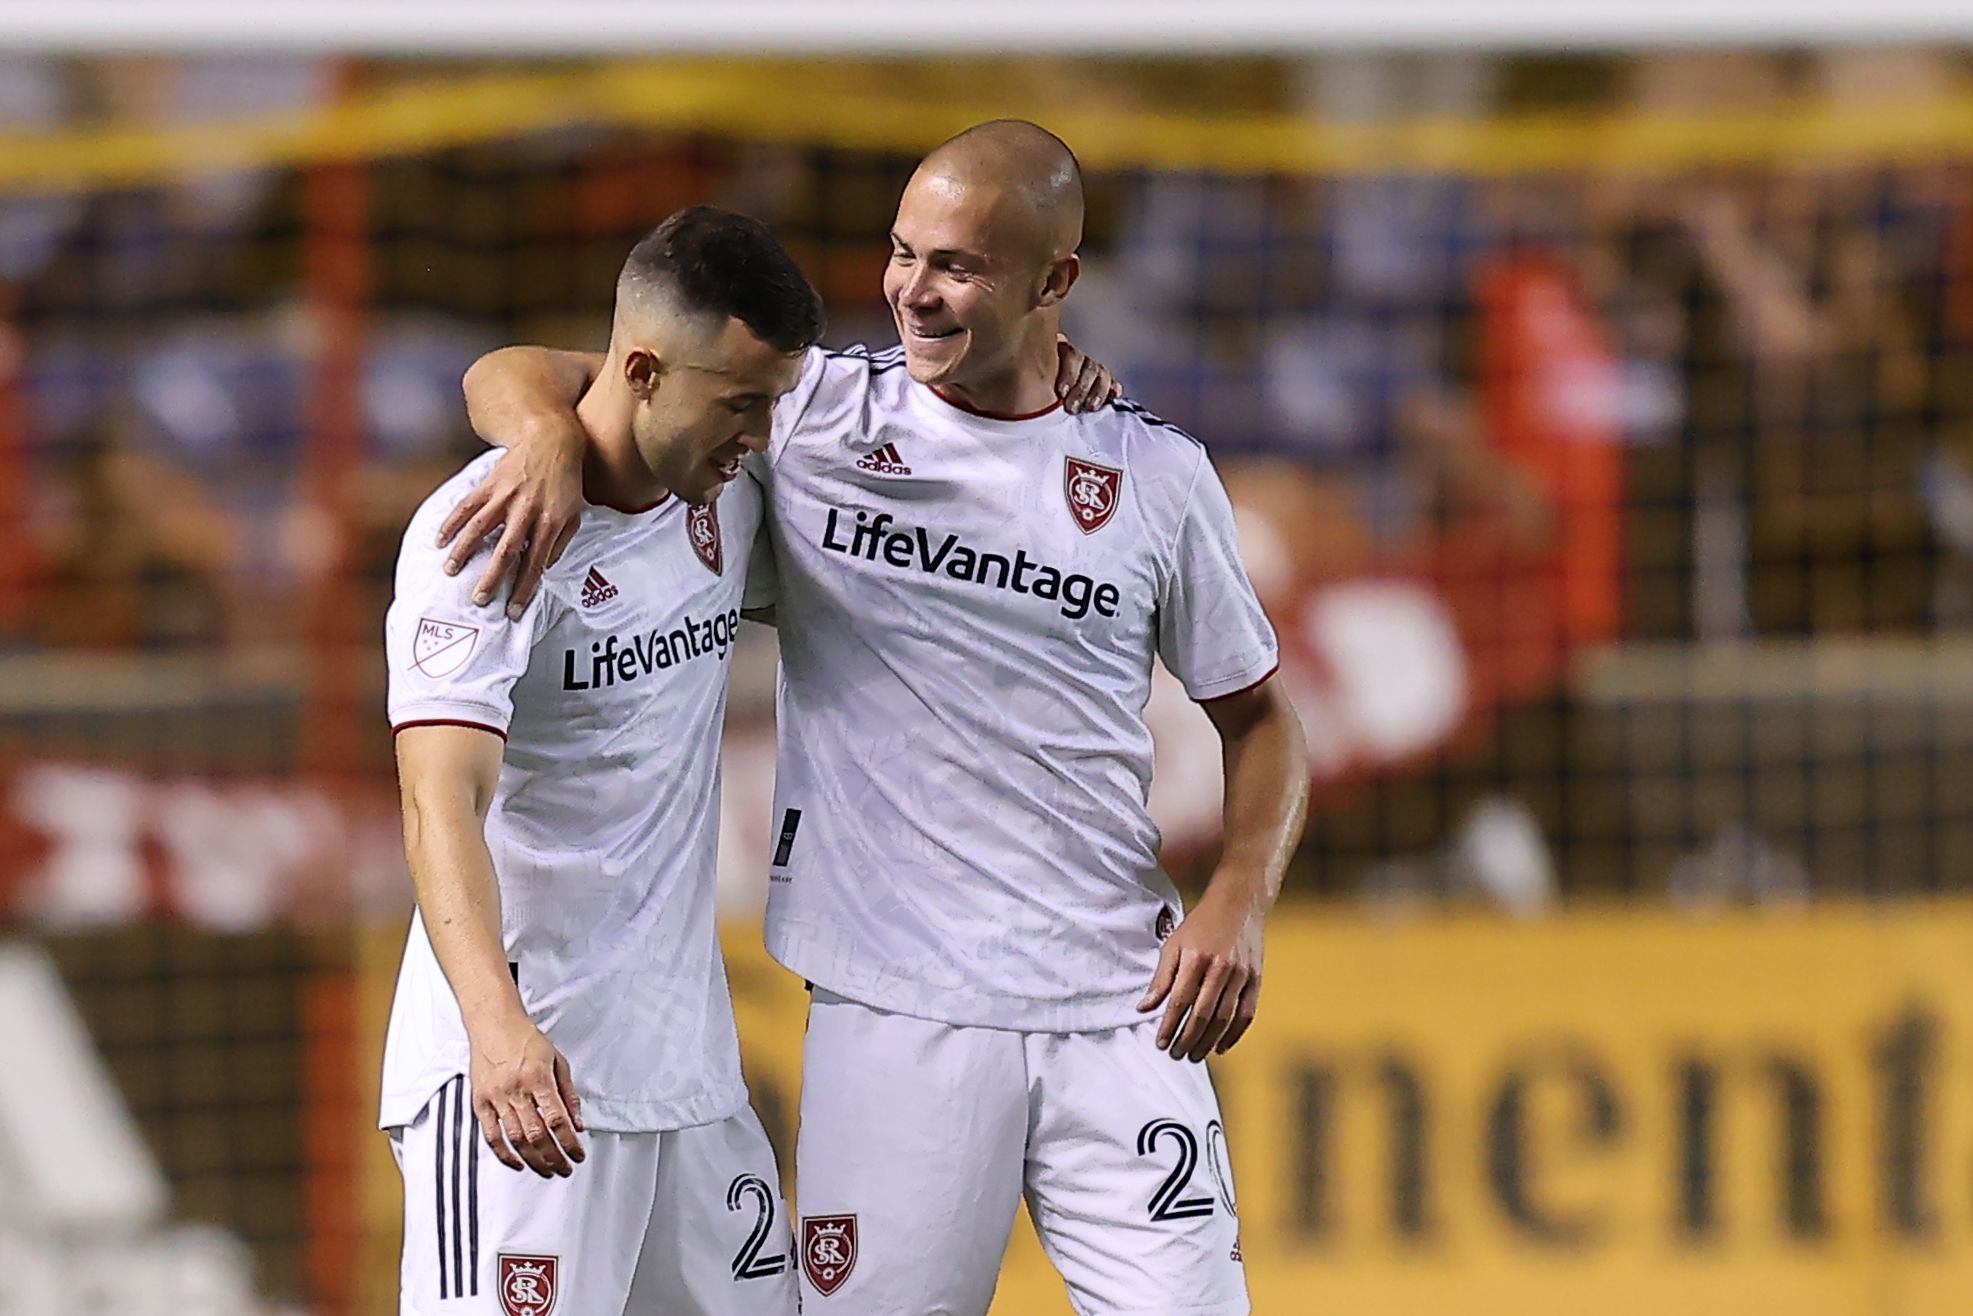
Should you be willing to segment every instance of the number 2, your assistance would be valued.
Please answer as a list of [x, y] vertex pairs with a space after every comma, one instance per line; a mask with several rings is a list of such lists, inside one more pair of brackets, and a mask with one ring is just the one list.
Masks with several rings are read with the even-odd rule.
[[764, 1179], [754, 1174], [742, 1174], [732, 1182], [726, 1197], [729, 1211], [743, 1210], [751, 1197], [756, 1213], [753, 1227], [730, 1264], [735, 1281], [769, 1277], [786, 1271], [789, 1259], [785, 1253], [762, 1258], [759, 1254], [771, 1236], [776, 1210], [774, 1191]]
[[1196, 1169], [1199, 1155], [1197, 1138], [1189, 1128], [1176, 1120], [1160, 1119], [1146, 1124], [1138, 1136], [1137, 1148], [1140, 1155], [1151, 1156], [1160, 1141], [1175, 1141], [1178, 1146], [1178, 1157], [1175, 1165], [1148, 1201], [1151, 1221], [1162, 1222], [1212, 1216], [1215, 1211], [1215, 1200], [1209, 1196], [1179, 1198]]

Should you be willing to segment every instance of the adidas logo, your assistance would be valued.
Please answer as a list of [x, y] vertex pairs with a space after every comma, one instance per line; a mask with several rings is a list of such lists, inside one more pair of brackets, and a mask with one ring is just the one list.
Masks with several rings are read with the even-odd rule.
[[583, 582], [580, 594], [580, 605], [585, 608], [595, 607], [616, 597], [618, 593], [618, 589], [604, 578], [598, 569], [592, 566]]
[[907, 475], [912, 473], [910, 467], [906, 465], [893, 444], [885, 444], [859, 459], [855, 464], [858, 468], [888, 475]]

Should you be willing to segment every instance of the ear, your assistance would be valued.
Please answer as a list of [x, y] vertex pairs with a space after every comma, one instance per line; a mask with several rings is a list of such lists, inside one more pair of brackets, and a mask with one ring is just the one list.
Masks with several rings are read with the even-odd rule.
[[623, 368], [625, 382], [633, 397], [640, 401], [647, 401], [656, 392], [663, 370], [662, 363], [654, 353], [644, 348], [632, 348], [625, 354]]
[[1037, 303], [1041, 307], [1059, 305], [1066, 297], [1079, 276], [1080, 262], [1078, 255], [1071, 253], [1055, 259], [1049, 267]]

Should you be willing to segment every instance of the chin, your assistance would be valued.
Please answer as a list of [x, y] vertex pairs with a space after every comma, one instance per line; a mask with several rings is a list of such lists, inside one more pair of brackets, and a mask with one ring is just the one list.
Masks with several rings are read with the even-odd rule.
[[706, 506], [715, 502], [725, 487], [724, 483], [714, 482], [708, 485], [691, 489], [681, 489], [673, 491], [687, 504], [695, 506]]

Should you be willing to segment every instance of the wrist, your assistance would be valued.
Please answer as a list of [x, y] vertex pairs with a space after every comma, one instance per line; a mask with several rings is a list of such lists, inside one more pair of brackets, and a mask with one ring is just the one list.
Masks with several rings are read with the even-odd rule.
[[477, 1049], [481, 1049], [483, 1041], [511, 1035], [520, 1030], [534, 1027], [533, 1022], [517, 996], [510, 992], [507, 999], [493, 999], [469, 1009], [462, 1006], [462, 1018], [471, 1044]]
[[1276, 886], [1263, 866], [1231, 860], [1222, 860], [1207, 884], [1204, 899], [1227, 905], [1253, 915], [1265, 915], [1274, 903]]

